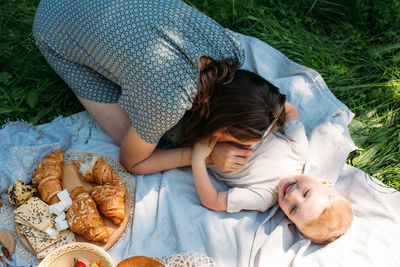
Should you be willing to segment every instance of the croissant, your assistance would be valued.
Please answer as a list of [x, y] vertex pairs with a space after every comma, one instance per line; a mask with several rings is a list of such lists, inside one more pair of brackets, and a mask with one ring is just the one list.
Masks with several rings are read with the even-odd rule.
[[68, 211], [66, 215], [66, 219], [69, 226], [72, 231], [76, 233], [81, 235], [88, 240], [93, 241], [106, 243], [110, 235], [107, 229], [103, 223], [100, 216], [95, 203], [89, 194], [82, 186], [77, 186], [70, 194], [73, 201], [71, 207]]
[[80, 172], [83, 176], [82, 178], [88, 182], [96, 183], [101, 185], [108, 183], [115, 184], [123, 182], [121, 178], [118, 175], [106, 161], [102, 158], [95, 159], [90, 162], [81, 164]]
[[38, 165], [35, 169], [32, 175], [32, 182], [34, 186], [36, 186], [40, 194], [42, 200], [49, 204], [53, 204], [60, 201], [57, 195], [58, 192], [62, 190], [63, 166], [64, 162], [64, 153], [60, 150], [58, 150], [53, 153], [45, 156], [45, 157]]
[[99, 184], [99, 186], [94, 187], [91, 192], [91, 196], [95, 201], [101, 213], [112, 221], [115, 225], [120, 225], [124, 219], [125, 215], [124, 201], [124, 197], [126, 189], [124, 181], [119, 176], [103, 158], [96, 158], [89, 162], [81, 164], [80, 171], [84, 180], [90, 182]]
[[96, 203], [98, 208], [101, 213], [112, 221], [116, 225], [120, 225], [123, 221], [125, 217], [124, 197], [125, 191], [125, 187], [118, 186], [109, 184], [97, 186], [91, 190], [90, 194]]

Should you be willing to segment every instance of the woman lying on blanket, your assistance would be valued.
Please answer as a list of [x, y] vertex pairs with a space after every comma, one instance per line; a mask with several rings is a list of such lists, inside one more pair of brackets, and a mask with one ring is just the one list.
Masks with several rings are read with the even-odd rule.
[[[120, 145], [120, 162], [128, 170], [135, 173], [151, 173], [191, 165], [193, 144], [204, 144], [209, 137], [218, 136], [218, 142], [212, 138], [212, 150], [200, 153], [202, 157], [206, 155], [209, 163], [226, 172], [244, 171], [254, 150], [248, 147], [257, 143], [284, 123], [293, 106], [284, 102], [285, 98], [269, 83], [254, 73], [238, 69], [243, 63], [246, 55], [236, 35], [195, 9], [178, 0], [151, 0], [121, 1], [102, 0], [72, 1], [41, 0], [34, 19], [33, 34], [39, 48], [50, 65], [71, 88], [82, 104], [107, 133]], [[162, 149], [157, 145], [166, 141], [176, 148]], [[226, 206], [218, 206], [218, 209], [226, 210]]]

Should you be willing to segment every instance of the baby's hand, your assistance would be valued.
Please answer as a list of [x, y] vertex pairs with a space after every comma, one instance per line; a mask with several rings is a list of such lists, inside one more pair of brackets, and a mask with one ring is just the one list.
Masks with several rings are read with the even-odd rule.
[[211, 137], [209, 138], [205, 138], [198, 141], [194, 144], [192, 152], [192, 157], [195, 158], [204, 160], [209, 156], [218, 140], [218, 137]]
[[286, 121], [293, 120], [299, 120], [299, 114], [296, 107], [292, 104], [288, 102], [285, 103]]

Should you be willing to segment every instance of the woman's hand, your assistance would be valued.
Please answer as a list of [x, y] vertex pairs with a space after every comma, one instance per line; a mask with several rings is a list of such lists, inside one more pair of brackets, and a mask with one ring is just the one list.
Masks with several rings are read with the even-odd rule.
[[215, 146], [208, 158], [207, 162], [210, 162], [216, 165], [225, 171], [229, 171], [234, 172], [243, 169], [248, 162], [250, 157], [254, 153], [253, 149], [240, 148], [235, 145], [231, 143], [223, 142], [218, 142]]
[[218, 137], [213, 137], [209, 138], [206, 138], [202, 139], [195, 143], [195, 144], [193, 147], [192, 154], [192, 158], [204, 160], [209, 156], [218, 140]]

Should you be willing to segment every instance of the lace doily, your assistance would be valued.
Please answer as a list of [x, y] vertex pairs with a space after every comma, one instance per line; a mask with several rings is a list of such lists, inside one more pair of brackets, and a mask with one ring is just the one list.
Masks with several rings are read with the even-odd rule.
[[186, 252], [182, 253], [166, 257], [156, 258], [158, 257], [151, 257], [161, 263], [166, 267], [217, 267], [217, 265], [214, 259], [203, 254], [195, 252]]
[[[129, 195], [131, 208], [128, 221], [125, 230], [120, 237], [109, 249], [109, 250], [116, 246], [120, 240], [124, 239], [129, 229], [132, 227], [135, 203], [136, 184], [133, 176], [122, 167], [119, 162], [110, 157], [96, 153], [75, 151], [66, 151], [64, 154], [64, 161], [81, 160], [90, 161], [94, 157], [103, 158], [119, 175], [124, 181]], [[33, 265], [38, 265], [40, 261], [23, 245], [18, 236], [14, 224], [14, 207], [9, 203], [7, 194], [2, 194], [3, 205], [0, 209], [0, 227], [9, 230], [12, 234], [16, 241], [16, 246], [15, 253], [21, 258]]]

